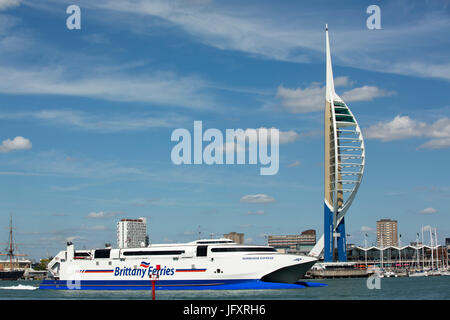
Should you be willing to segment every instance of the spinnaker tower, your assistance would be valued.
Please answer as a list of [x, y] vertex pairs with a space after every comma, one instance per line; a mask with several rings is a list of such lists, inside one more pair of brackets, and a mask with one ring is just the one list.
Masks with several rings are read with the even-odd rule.
[[323, 250], [324, 262], [339, 261], [347, 261], [345, 223], [345, 215], [354, 199], [362, 180], [365, 164], [365, 152], [363, 136], [357, 121], [350, 109], [341, 97], [335, 93], [328, 29], [326, 25], [326, 88], [324, 120], [325, 126], [324, 136], [325, 140], [324, 175], [324, 234], [310, 254], [314, 254]]

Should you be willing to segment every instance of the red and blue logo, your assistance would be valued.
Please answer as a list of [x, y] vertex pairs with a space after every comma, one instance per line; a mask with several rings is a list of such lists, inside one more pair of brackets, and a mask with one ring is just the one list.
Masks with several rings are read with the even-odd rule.
[[142, 261], [140, 265], [140, 267], [147, 268], [150, 266], [150, 263], [148, 263], [144, 261]]

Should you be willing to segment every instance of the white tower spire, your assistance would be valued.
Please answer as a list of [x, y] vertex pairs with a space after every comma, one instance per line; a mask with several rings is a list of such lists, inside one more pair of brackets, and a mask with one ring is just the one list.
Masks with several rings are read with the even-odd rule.
[[326, 100], [330, 102], [330, 104], [333, 100], [335, 94], [334, 85], [333, 74], [331, 56], [328, 31], [328, 26], [326, 23]]

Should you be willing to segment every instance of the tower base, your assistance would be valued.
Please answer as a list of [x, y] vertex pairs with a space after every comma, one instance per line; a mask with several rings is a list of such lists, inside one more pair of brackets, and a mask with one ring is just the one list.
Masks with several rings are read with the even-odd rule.
[[337, 233], [339, 233], [339, 238], [338, 236], [337, 241], [338, 261], [342, 262], [346, 262], [347, 261], [346, 240], [345, 226], [344, 217], [337, 227]]
[[333, 213], [330, 209], [326, 202], [324, 204], [324, 261], [327, 262], [331, 262], [334, 260], [333, 257], [334, 246], [333, 229]]
[[324, 206], [324, 262], [332, 262], [336, 261], [345, 262], [347, 261], [346, 238], [345, 227], [345, 221], [343, 218], [337, 227], [335, 232], [339, 235], [336, 242], [337, 248], [337, 257], [335, 254], [335, 243], [334, 234], [333, 217], [334, 213], [327, 204], [325, 201]]

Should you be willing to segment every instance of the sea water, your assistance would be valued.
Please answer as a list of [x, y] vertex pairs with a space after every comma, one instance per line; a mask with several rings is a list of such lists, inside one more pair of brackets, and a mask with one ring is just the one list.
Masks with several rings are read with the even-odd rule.
[[[308, 280], [312, 282], [318, 282], [328, 284], [324, 287], [313, 287], [300, 289], [280, 290], [212, 290], [190, 291], [156, 291], [156, 300], [331, 300], [353, 300], [357, 299], [370, 300], [450, 300], [450, 276], [434, 276], [436, 277], [392, 278], [381, 278], [378, 286], [374, 287], [368, 284], [368, 278], [357, 278]], [[9, 300], [93, 300], [97, 299], [106, 300], [152, 300], [151, 290], [109, 291], [59, 290], [42, 290], [38, 289], [40, 281], [0, 281], [0, 300]]]

